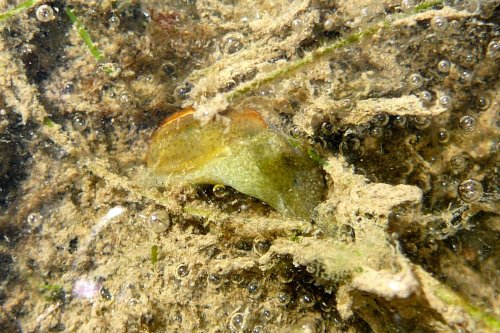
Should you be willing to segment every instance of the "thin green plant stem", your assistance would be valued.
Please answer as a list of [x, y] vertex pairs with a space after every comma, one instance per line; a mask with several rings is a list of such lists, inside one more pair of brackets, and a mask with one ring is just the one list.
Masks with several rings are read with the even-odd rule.
[[[264, 77], [255, 79], [228, 93], [225, 96], [226, 101], [231, 102], [251, 91], [253, 91], [271, 82], [289, 75], [299, 69], [316, 62], [322, 58], [330, 55], [337, 50], [359, 41], [363, 38], [372, 36], [379, 31], [384, 28], [390, 27], [390, 23], [384, 20], [359, 32], [354, 33], [344, 38], [339, 39], [331, 44], [321, 47], [307, 54], [302, 58], [286, 65], [282, 68], [276, 70]], [[442, 3], [445, 0], [429, 0], [416, 5], [410, 13], [400, 16], [403, 17], [407, 17], [422, 12]]]
[[69, 7], [65, 7], [65, 12], [80, 36], [95, 59], [100, 62], [104, 60], [105, 58], [101, 51], [94, 44], [90, 35], [87, 31], [82, 23]]
[[98, 62], [102, 63], [101, 69], [108, 74], [112, 75], [114, 71], [111, 63], [105, 64], [105, 57], [99, 49], [94, 43], [89, 33], [85, 28], [83, 24], [69, 7], [65, 7], [65, 12], [80, 36], [83, 40], [92, 55]]
[[14, 16], [23, 11], [32, 7], [37, 3], [40, 1], [38, 0], [30, 0], [23, 2], [15, 7], [3, 13], [0, 13], [0, 22], [1, 22], [10, 18]]
[[461, 307], [463, 310], [475, 320], [482, 323], [487, 327], [495, 331], [500, 332], [500, 320], [487, 313], [482, 309], [470, 304], [465, 300], [457, 294], [447, 287], [443, 286], [437, 288], [435, 292], [436, 296], [444, 302], [448, 304]]

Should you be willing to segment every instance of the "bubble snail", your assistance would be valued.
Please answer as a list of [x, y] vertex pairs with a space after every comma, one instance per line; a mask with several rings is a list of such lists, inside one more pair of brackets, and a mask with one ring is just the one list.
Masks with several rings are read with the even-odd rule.
[[188, 108], [174, 114], [163, 121], [153, 134], [147, 154], [147, 165], [155, 177], [170, 183], [193, 184], [221, 184], [229, 186], [242, 193], [260, 199], [287, 217], [309, 220], [315, 208], [323, 198], [325, 187], [324, 178], [319, 164], [308, 155], [306, 147], [281, 133], [270, 128], [259, 114], [252, 110], [230, 111], [225, 115], [230, 121], [229, 126], [221, 121], [211, 121], [203, 125], [193, 118], [194, 108]]

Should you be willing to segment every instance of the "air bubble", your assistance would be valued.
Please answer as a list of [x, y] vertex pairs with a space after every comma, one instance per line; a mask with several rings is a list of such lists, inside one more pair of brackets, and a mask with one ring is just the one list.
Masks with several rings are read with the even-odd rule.
[[456, 172], [461, 172], [465, 170], [466, 164], [466, 160], [464, 156], [462, 155], [456, 155], [452, 157], [450, 161], [451, 168]]
[[341, 103], [343, 109], [344, 108], [345, 110], [349, 110], [353, 109], [354, 105], [353, 101], [351, 99], [345, 98], [347, 99], [343, 99]]
[[406, 117], [402, 115], [398, 115], [394, 118], [393, 123], [394, 125], [401, 128], [405, 126], [406, 124]]
[[376, 115], [375, 116], [373, 120], [373, 122], [377, 125], [382, 127], [383, 126], [387, 125], [389, 121], [389, 116], [385, 113], [383, 112]]
[[428, 105], [426, 104], [430, 104], [432, 100], [432, 93], [431, 93], [428, 91], [422, 91], [419, 95], [419, 97], [422, 103]]
[[160, 210], [151, 213], [148, 219], [148, 222], [150, 229], [157, 233], [161, 233], [165, 231], [169, 228], [171, 222], [170, 217], [167, 212]]
[[325, 333], [325, 324], [322, 318], [313, 314], [308, 314], [297, 321], [292, 327], [290, 331], [292, 332], [299, 331], [297, 332], [318, 333]]
[[65, 94], [70, 94], [74, 92], [75, 87], [73, 83], [74, 82], [67, 82], [62, 89], [62, 93]]
[[251, 298], [257, 298], [261, 295], [262, 291], [262, 289], [258, 281], [257, 280], [253, 280], [248, 284], [246, 289], [250, 295]]
[[415, 5], [415, 0], [402, 0], [401, 5], [402, 10], [405, 11], [410, 11], [414, 9]]
[[129, 93], [127, 92], [122, 92], [119, 97], [119, 101], [122, 105], [126, 106], [131, 104], [132, 100], [132, 99]]
[[272, 320], [274, 316], [272, 310], [265, 308], [267, 309], [263, 309], [260, 316], [262, 321], [265, 322], [270, 322]]
[[40, 226], [42, 222], [43, 218], [39, 213], [32, 213], [28, 215], [27, 220], [28, 225], [32, 228], [36, 228]]
[[372, 127], [370, 131], [370, 135], [375, 138], [379, 138], [383, 136], [383, 132], [382, 128], [378, 127]]
[[468, 203], [470, 203], [477, 202], [483, 195], [483, 188], [480, 182], [477, 181], [473, 179], [469, 179], [464, 181], [459, 185], [458, 190], [459, 195], [462, 200]]
[[465, 135], [469, 135], [474, 132], [476, 120], [471, 116], [468, 115], [464, 116], [460, 119], [459, 124], [461, 130]]
[[440, 106], [444, 107], [445, 108], [450, 108], [452, 105], [452, 100], [451, 96], [447, 95], [443, 95], [439, 97], [439, 102]]
[[253, 243], [253, 249], [256, 254], [261, 256], [268, 252], [269, 248], [270, 248], [271, 244], [267, 239], [261, 238], [256, 238]]
[[429, 127], [431, 123], [431, 121], [430, 117], [422, 116], [418, 116], [414, 118], [415, 126], [415, 127], [420, 130], [421, 130], [425, 129]]
[[324, 21], [323, 26], [323, 27], [325, 31], [329, 31], [333, 30], [334, 26], [334, 24], [333, 20], [329, 19], [328, 19]]
[[331, 123], [327, 122], [326, 122], [321, 125], [321, 129], [320, 129], [322, 134], [326, 136], [330, 136], [330, 135], [334, 134], [335, 130], [333, 125]]
[[36, 17], [38, 21], [43, 22], [48, 22], [54, 19], [55, 18], [54, 11], [52, 7], [46, 4], [43, 4], [36, 9]]
[[341, 143], [340, 148], [343, 154], [348, 154], [348, 153], [357, 151], [361, 146], [360, 140], [355, 137], [351, 136], [346, 136]]
[[487, 47], [487, 56], [493, 59], [499, 58], [500, 56], [500, 41], [496, 40], [494, 40], [489, 43]]
[[226, 188], [223, 184], [216, 184], [215, 186], [214, 184], [212, 191], [215, 197], [219, 198], [223, 198], [228, 195], [228, 191]]
[[285, 306], [289, 304], [291, 300], [291, 295], [285, 292], [279, 292], [276, 297], [276, 301], [278, 305]]
[[117, 28], [120, 24], [120, 20], [118, 16], [114, 15], [112, 15], [108, 20], [110, 28]]
[[448, 20], [445, 18], [441, 16], [436, 16], [432, 18], [431, 22], [431, 26], [434, 31], [438, 32], [442, 32], [446, 30], [448, 26]]
[[473, 80], [473, 74], [471, 71], [467, 70], [462, 70], [458, 78], [458, 83], [462, 85], [463, 86], [467, 86], [471, 84]]
[[188, 276], [189, 274], [189, 269], [187, 265], [186, 264], [182, 264], [177, 267], [176, 272], [177, 277], [182, 278], [184, 278]]
[[491, 97], [488, 95], [477, 96], [476, 103], [477, 107], [482, 111], [483, 111], [487, 110], [490, 106], [491, 104]]
[[296, 32], [300, 32], [304, 27], [302, 20], [298, 19], [294, 19], [292, 22], [292, 30]]
[[265, 331], [263, 327], [264, 326], [258, 325], [257, 325], [253, 327], [251, 332], [254, 333], [261, 333], [265, 332]]
[[236, 312], [238, 313], [234, 313], [230, 318], [229, 322], [229, 326], [232, 331], [241, 331], [239, 330], [243, 327], [244, 319], [244, 314], [240, 312]]
[[312, 307], [314, 304], [314, 298], [312, 295], [306, 294], [302, 294], [299, 299], [300, 303], [303, 307]]
[[440, 143], [444, 143], [448, 142], [450, 137], [449, 133], [446, 129], [442, 128], [440, 128], [437, 133], [437, 139]]
[[212, 273], [207, 276], [207, 281], [210, 286], [211, 287], [215, 289], [220, 287], [222, 285], [223, 281], [222, 277], [219, 275], [215, 273]]
[[440, 60], [437, 66], [438, 71], [441, 73], [445, 74], [450, 72], [451, 67], [451, 63], [447, 60]]
[[242, 49], [243, 48], [243, 44], [242, 40], [244, 39], [243, 35], [238, 33], [230, 33], [225, 36], [224, 37], [222, 43], [222, 47], [221, 47], [224, 53], [228, 54], [232, 54], [236, 53]]
[[423, 82], [424, 81], [422, 76], [420, 74], [416, 73], [410, 75], [409, 80], [410, 85], [414, 88], [419, 88], [422, 86]]

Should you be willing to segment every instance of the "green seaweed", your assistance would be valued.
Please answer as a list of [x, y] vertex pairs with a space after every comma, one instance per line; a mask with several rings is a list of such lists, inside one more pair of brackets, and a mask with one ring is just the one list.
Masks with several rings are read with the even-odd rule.
[[157, 263], [158, 261], [158, 247], [157, 245], [153, 245], [151, 248], [150, 253], [151, 262], [154, 267]]
[[461, 307], [467, 314], [475, 320], [484, 324], [488, 328], [496, 331], [500, 331], [500, 319], [494, 317], [488, 314], [482, 309], [469, 303], [450, 289], [443, 285], [436, 289], [435, 294], [439, 298], [444, 302], [450, 305]]
[[3, 13], [0, 13], [0, 22], [1, 22], [10, 18], [25, 10], [26, 10], [32, 7], [40, 1], [36, 0], [29, 0], [24, 2], [23, 2], [15, 7]]
[[89, 33], [85, 28], [83, 24], [69, 7], [65, 7], [65, 12], [80, 36], [86, 45], [92, 55], [98, 62], [103, 64], [99, 67], [108, 74], [112, 74], [115, 70], [111, 64], [104, 63], [105, 57], [99, 49], [94, 43]]
[[46, 300], [54, 302], [57, 301], [64, 299], [65, 293], [64, 289], [62, 285], [52, 284], [44, 284], [40, 289], [40, 291], [43, 295]]

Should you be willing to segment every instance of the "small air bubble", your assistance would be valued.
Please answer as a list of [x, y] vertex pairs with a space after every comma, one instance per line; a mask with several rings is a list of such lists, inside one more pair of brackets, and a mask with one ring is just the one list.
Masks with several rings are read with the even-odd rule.
[[494, 40], [489, 43], [487, 47], [487, 56], [493, 59], [499, 58], [500, 56], [500, 41], [496, 40]]
[[438, 71], [441, 73], [445, 74], [450, 72], [451, 67], [451, 63], [447, 60], [440, 60], [437, 66]]
[[292, 30], [294, 30], [296, 32], [300, 32], [304, 27], [302, 20], [298, 19], [294, 19], [292, 22]]
[[456, 172], [461, 172], [465, 170], [466, 164], [466, 159], [461, 155], [456, 155], [452, 157], [450, 161], [451, 168]]
[[483, 111], [487, 110], [490, 106], [491, 104], [491, 97], [488, 95], [477, 96], [476, 103], [477, 107], [482, 111]]
[[405, 126], [406, 124], [406, 117], [402, 115], [397, 115], [394, 119], [393, 121], [394, 125], [401, 128]]
[[302, 306], [306, 307], [310, 307], [314, 305], [314, 298], [312, 295], [306, 294], [304, 294], [300, 296], [299, 300], [302, 305]]
[[279, 292], [276, 297], [276, 301], [278, 305], [285, 306], [289, 304], [291, 300], [291, 295], [285, 292]]
[[465, 116], [464, 116], [460, 119], [459, 124], [461, 130], [465, 135], [469, 135], [474, 132], [475, 128], [475, 124], [476, 122], [474, 118], [474, 117], [467, 115]]
[[38, 21], [43, 22], [48, 22], [54, 19], [55, 17], [53, 8], [50, 6], [45, 4], [40, 6], [36, 9], [36, 17]]
[[333, 30], [334, 26], [334, 24], [333, 20], [329, 19], [328, 19], [324, 21], [323, 26], [323, 27], [325, 31], [329, 31]]
[[261, 238], [256, 238], [253, 243], [253, 249], [256, 254], [261, 256], [268, 252], [269, 248], [270, 248], [271, 244], [267, 239]]
[[423, 82], [424, 81], [422, 76], [420, 74], [416, 73], [410, 75], [409, 80], [410, 85], [414, 88], [418, 88], [422, 86]]
[[187, 265], [186, 264], [182, 264], [177, 267], [176, 272], [177, 277], [182, 278], [184, 278], [188, 276], [189, 274], [189, 269]]
[[228, 191], [224, 185], [222, 184], [216, 184], [215, 186], [214, 184], [212, 191], [215, 197], [219, 198], [223, 198], [228, 195]]
[[384, 114], [383, 112], [378, 114], [374, 117], [373, 121], [376, 125], [381, 126], [381, 127], [387, 125], [389, 121], [389, 117], [385, 112]]
[[238, 313], [234, 313], [230, 318], [230, 322], [229, 323], [230, 329], [234, 331], [238, 331], [243, 327], [244, 319], [244, 314], [240, 312], [236, 312]]
[[420, 130], [421, 130], [425, 129], [429, 127], [431, 123], [431, 121], [430, 117], [422, 116], [418, 116], [414, 118], [415, 126], [415, 127]]
[[448, 20], [445, 18], [441, 16], [436, 16], [432, 18], [431, 22], [431, 26], [434, 31], [438, 32], [442, 32], [446, 30], [448, 26]]
[[415, 5], [415, 0], [402, 0], [401, 5], [402, 10], [405, 11], [410, 11], [414, 9]]
[[432, 100], [432, 93], [431, 93], [428, 91], [422, 91], [419, 95], [419, 97], [422, 103], [428, 105], [426, 104], [430, 104]]
[[165, 231], [169, 228], [170, 224], [170, 217], [167, 212], [160, 210], [151, 213], [148, 219], [148, 222], [150, 229], [157, 233], [161, 233]]
[[466, 202], [469, 203], [477, 202], [483, 195], [483, 188], [480, 182], [477, 181], [473, 179], [468, 179], [459, 184], [458, 191], [461, 199]]
[[247, 290], [250, 295], [251, 298], [258, 298], [262, 292], [262, 289], [258, 281], [256, 280], [252, 280], [247, 286]]
[[451, 96], [447, 95], [443, 95], [439, 97], [439, 103], [442, 107], [446, 108], [450, 108], [452, 105], [452, 100]]
[[223, 282], [223, 280], [221, 276], [215, 273], [212, 273], [207, 276], [207, 281], [210, 286], [215, 289], [221, 286]]
[[463, 86], [467, 86], [471, 84], [473, 80], [473, 74], [471, 71], [467, 70], [462, 70], [460, 73], [458, 80], [458, 83], [462, 85]]
[[242, 40], [244, 39], [242, 34], [236, 33], [230, 33], [226, 35], [225, 35], [222, 42], [222, 46], [221, 47], [224, 53], [228, 54], [232, 54], [236, 53], [242, 49], [244, 45], [243, 44]]
[[450, 137], [449, 133], [446, 129], [442, 128], [440, 128], [437, 133], [437, 139], [440, 143], [444, 143], [448, 142]]
[[375, 138], [379, 138], [383, 136], [383, 132], [382, 128], [378, 127], [374, 127], [370, 129], [370, 135]]
[[114, 15], [112, 15], [108, 20], [110, 28], [117, 28], [120, 24], [120, 20], [118, 16]]

